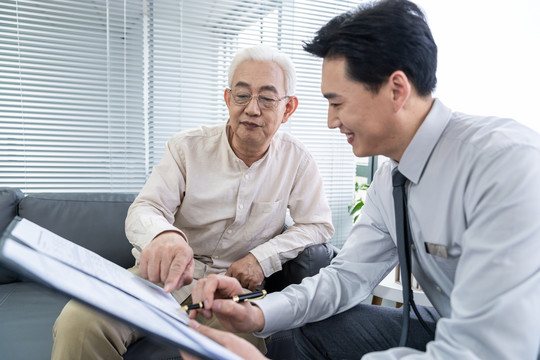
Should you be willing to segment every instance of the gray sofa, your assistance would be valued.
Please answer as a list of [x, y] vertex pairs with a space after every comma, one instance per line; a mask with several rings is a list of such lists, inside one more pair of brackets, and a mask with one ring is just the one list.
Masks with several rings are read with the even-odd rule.
[[[0, 233], [4, 230], [15, 215], [26, 218], [52, 231], [61, 236], [95, 252], [123, 267], [127, 268], [135, 264], [131, 253], [131, 246], [124, 234], [124, 221], [128, 208], [137, 194], [119, 193], [41, 193], [24, 195], [20, 190], [11, 188], [0, 188]], [[0, 264], [0, 358], [8, 360], [13, 359], [49, 359], [52, 347], [52, 325], [68, 298], [47, 288], [22, 278]], [[328, 265], [333, 255], [333, 246], [325, 244], [308, 248], [295, 259], [285, 264], [283, 270], [266, 279], [265, 288], [270, 292], [279, 290], [291, 283], [299, 283], [303, 277], [316, 274], [321, 267]], [[177, 350], [156, 338], [146, 337], [129, 347], [123, 359], [180, 359]], [[273, 335], [268, 344], [268, 357], [275, 359], [294, 359], [295, 357], [290, 331], [284, 331]]]

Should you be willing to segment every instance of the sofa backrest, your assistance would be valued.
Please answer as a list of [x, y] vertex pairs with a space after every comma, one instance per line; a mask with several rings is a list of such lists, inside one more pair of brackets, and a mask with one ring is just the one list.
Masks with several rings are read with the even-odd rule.
[[[17, 215], [27, 219], [51, 231], [64, 238], [84, 247], [125, 268], [135, 265], [135, 260], [131, 252], [132, 247], [126, 237], [124, 227], [128, 208], [135, 199], [136, 194], [130, 193], [36, 193], [27, 195], [18, 201]], [[3, 276], [0, 269], [0, 277]]]
[[[19, 201], [24, 197], [23, 193], [19, 189], [11, 188], [0, 188], [0, 234], [2, 234], [8, 225], [11, 221], [17, 214], [17, 210]], [[9, 270], [4, 268], [0, 264], [0, 284], [10, 283], [18, 280], [17, 275]]]
[[28, 195], [19, 202], [18, 215], [31, 221], [53, 232], [62, 237], [97, 253], [123, 267], [129, 267], [134, 265], [135, 261], [131, 251], [132, 247], [125, 235], [125, 220], [128, 208], [135, 199], [136, 194], [117, 193], [37, 193]]

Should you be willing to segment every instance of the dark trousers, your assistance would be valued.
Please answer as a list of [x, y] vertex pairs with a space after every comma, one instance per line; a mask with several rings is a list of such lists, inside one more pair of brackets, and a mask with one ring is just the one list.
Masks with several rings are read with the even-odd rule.
[[[297, 349], [298, 359], [316, 360], [321, 359], [359, 359], [366, 353], [385, 350], [398, 346], [401, 329], [402, 309], [362, 304], [342, 313], [321, 321], [309, 324], [294, 330], [293, 334]], [[426, 344], [434, 338], [424, 329], [412, 310], [411, 316], [407, 347], [425, 351]], [[418, 311], [433, 333], [439, 316], [434, 308], [418, 306]]]

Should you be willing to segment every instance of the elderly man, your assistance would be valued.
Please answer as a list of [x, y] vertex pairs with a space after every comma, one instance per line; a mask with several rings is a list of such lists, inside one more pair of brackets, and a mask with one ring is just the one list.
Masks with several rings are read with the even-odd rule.
[[[294, 96], [295, 70], [289, 57], [266, 46], [243, 49], [234, 57], [229, 70], [229, 88], [224, 91], [224, 98], [229, 111], [228, 123], [178, 133], [168, 141], [165, 153], [129, 210], [126, 222], [126, 234], [132, 245], [137, 264], [132, 270], [152, 282], [159, 283], [181, 303], [188, 301], [193, 280], [213, 274], [225, 274], [238, 280], [244, 288], [253, 290], [262, 284], [264, 278], [281, 269], [283, 263], [295, 257], [308, 246], [326, 242], [333, 234], [330, 210], [324, 194], [322, 180], [314, 160], [302, 144], [286, 133], [278, 133], [279, 126], [288, 120], [298, 106], [298, 99]], [[54, 327], [53, 359], [121, 359], [127, 348], [141, 336], [135, 329], [92, 311], [73, 301], [67, 304]], [[265, 352], [264, 341], [246, 333], [247, 337]], [[283, 232], [288, 208], [294, 223]], [[219, 322], [211, 320], [209, 325], [219, 327]]]
[[[215, 299], [238, 293], [239, 287], [235, 280], [217, 275], [200, 281], [193, 290], [193, 300], [205, 300], [204, 314], [213, 311], [231, 331], [258, 331], [260, 336], [267, 336], [278, 330], [293, 328], [299, 359], [521, 359], [535, 360], [538, 356], [540, 336], [540, 263], [537, 258], [540, 233], [540, 135], [510, 119], [475, 116], [454, 112], [432, 96], [436, 82], [437, 48], [423, 13], [415, 4], [405, 0], [385, 0], [361, 6], [358, 10], [336, 17], [321, 29], [305, 49], [323, 59], [321, 91], [329, 103], [328, 126], [341, 130], [356, 156], [385, 155], [391, 159], [379, 168], [369, 189], [362, 212], [340, 254], [317, 275], [256, 302], [256, 306]], [[416, 306], [409, 286], [404, 286], [404, 310], [362, 304], [378, 283], [394, 268], [399, 259], [404, 284], [410, 277], [410, 269], [434, 307]], [[192, 323], [192, 325], [250, 360], [261, 358], [249, 345], [230, 335]]]

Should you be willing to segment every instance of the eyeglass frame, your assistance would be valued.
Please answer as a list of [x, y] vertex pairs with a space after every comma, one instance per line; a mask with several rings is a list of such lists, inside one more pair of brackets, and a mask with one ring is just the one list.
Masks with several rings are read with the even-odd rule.
[[250, 94], [249, 98], [245, 104], [238, 103], [235, 94], [233, 94], [233, 90], [229, 88], [227, 90], [231, 96], [233, 103], [238, 106], [242, 106], [245, 107], [249, 105], [253, 99], [254, 98], [256, 98], [256, 100], [258, 107], [262, 110], [266, 110], [271, 111], [276, 109], [279, 102], [290, 97], [291, 96], [287, 95], [281, 98], [277, 97], [276, 98], [268, 99], [266, 100], [272, 100], [272, 105], [271, 107], [265, 106], [260, 104], [260, 98], [261, 94], [254, 95]]

